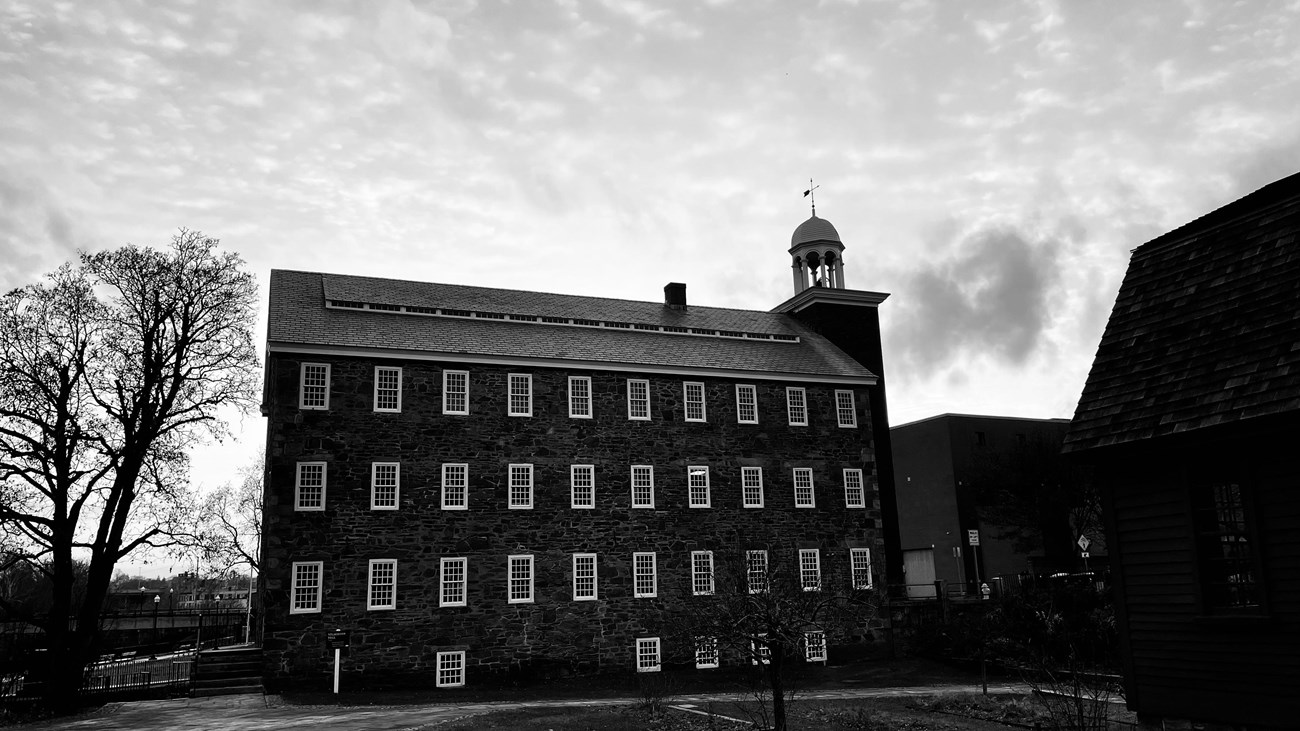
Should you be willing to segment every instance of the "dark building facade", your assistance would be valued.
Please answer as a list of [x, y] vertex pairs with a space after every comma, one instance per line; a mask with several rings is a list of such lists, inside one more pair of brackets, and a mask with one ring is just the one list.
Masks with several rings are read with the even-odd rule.
[[716, 560], [742, 552], [748, 565], [788, 564], [809, 590], [834, 573], [861, 590], [884, 583], [891, 492], [889, 458], [875, 431], [885, 417], [877, 308], [887, 295], [845, 289], [840, 239], [831, 224], [815, 216], [796, 229], [791, 248], [796, 294], [770, 313], [688, 305], [684, 284], [667, 285], [664, 302], [641, 302], [280, 270], [272, 271], [264, 412], [268, 419], [264, 560], [264, 653], [268, 686], [280, 687], [329, 674], [333, 657], [325, 635], [339, 629], [350, 632], [346, 674], [362, 678], [414, 677], [441, 688], [501, 681], [518, 672], [647, 672], [676, 657], [702, 668], [749, 662], [749, 658], [699, 656], [694, 647], [675, 647], [671, 632], [681, 597], [709, 592]]
[[[945, 414], [894, 427], [891, 431], [895, 467], [898, 477], [898, 514], [908, 596], [915, 598], [934, 597], [938, 580], [949, 593], [976, 593], [979, 583], [992, 581], [994, 591], [1002, 577], [1083, 569], [1077, 536], [1089, 536], [1089, 569], [1104, 556], [1104, 538], [1098, 534], [1099, 523], [1087, 520], [1086, 496], [1076, 474], [1058, 456], [1069, 422], [1065, 419], [1043, 419], [955, 414]], [[978, 532], [978, 547], [971, 544], [969, 530]]]
[[1135, 249], [1065, 443], [1067, 453], [1097, 465], [1104, 501], [1129, 706], [1150, 718], [1211, 728], [1295, 728], [1296, 689], [1300, 687], [1300, 413], [1300, 177], [1293, 174]]

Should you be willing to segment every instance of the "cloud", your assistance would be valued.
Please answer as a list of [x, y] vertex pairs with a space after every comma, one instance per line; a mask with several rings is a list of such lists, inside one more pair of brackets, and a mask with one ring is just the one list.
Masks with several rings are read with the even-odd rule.
[[905, 377], [927, 378], [970, 359], [990, 358], [1007, 365], [1024, 366], [1039, 347], [1050, 318], [1049, 307], [1051, 289], [1058, 279], [1058, 266], [1061, 248], [1057, 241], [1032, 241], [1013, 227], [980, 230], [961, 241], [955, 254], [941, 261], [927, 264], [912, 272], [898, 292], [901, 306], [890, 334], [889, 351]]

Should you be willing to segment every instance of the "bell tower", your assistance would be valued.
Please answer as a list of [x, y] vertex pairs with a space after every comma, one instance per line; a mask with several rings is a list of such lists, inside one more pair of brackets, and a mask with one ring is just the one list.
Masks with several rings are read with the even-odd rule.
[[789, 252], [792, 257], [794, 291], [796, 295], [811, 287], [822, 287], [845, 290], [844, 269], [842, 257], [844, 246], [834, 226], [827, 219], [818, 218], [814, 212], [812, 216], [797, 227], [792, 236]]

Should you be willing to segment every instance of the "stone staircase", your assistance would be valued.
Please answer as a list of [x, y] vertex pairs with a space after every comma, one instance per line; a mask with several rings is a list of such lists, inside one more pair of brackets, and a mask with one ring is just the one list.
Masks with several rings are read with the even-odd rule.
[[217, 650], [203, 650], [198, 653], [191, 688], [191, 696], [198, 697], [254, 693], [263, 693], [262, 676], [262, 651], [260, 647], [244, 646]]

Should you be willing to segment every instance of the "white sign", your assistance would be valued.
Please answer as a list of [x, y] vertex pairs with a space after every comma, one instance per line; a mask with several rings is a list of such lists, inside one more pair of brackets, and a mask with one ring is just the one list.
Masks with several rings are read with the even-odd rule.
[[980, 541], [979, 530], [972, 529], [967, 531], [968, 537], [968, 541], [969, 545], [974, 546], [980, 546]]
[[1090, 539], [1085, 535], [1080, 535], [1077, 544], [1082, 551], [1087, 552], [1091, 544]]

